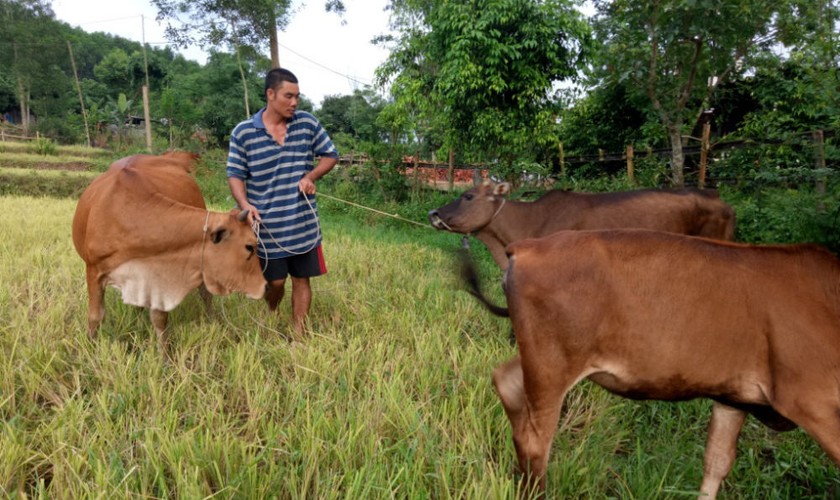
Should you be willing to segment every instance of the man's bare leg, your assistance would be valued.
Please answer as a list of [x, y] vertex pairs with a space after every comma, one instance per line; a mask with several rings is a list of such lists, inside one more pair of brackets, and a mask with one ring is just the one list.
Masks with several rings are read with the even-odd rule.
[[312, 295], [309, 277], [300, 278], [292, 277], [292, 309], [295, 332], [298, 334], [304, 333], [306, 320], [311, 303]]

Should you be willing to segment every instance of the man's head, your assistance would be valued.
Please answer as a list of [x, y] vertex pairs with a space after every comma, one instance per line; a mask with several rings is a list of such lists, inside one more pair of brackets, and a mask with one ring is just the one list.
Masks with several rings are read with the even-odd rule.
[[267, 106], [274, 112], [286, 119], [290, 119], [294, 114], [299, 102], [300, 95], [298, 81], [295, 75], [291, 72], [283, 68], [275, 68], [266, 73], [265, 84], [265, 91]]

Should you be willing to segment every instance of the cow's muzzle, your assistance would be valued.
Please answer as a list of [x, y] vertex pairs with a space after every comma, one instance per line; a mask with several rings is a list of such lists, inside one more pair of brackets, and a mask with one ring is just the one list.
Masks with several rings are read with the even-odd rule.
[[433, 210], [428, 213], [428, 218], [431, 225], [435, 228], [439, 230], [451, 230], [447, 224], [441, 218], [437, 210]]

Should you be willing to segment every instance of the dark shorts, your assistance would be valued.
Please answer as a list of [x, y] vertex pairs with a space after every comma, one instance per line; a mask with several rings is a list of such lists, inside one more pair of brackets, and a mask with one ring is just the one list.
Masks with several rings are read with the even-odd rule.
[[314, 277], [326, 274], [327, 270], [323, 255], [322, 246], [318, 245], [317, 247], [304, 254], [283, 258], [265, 260], [260, 259], [261, 268], [264, 269], [263, 274], [267, 281], [273, 281], [285, 279], [289, 275], [297, 278]]

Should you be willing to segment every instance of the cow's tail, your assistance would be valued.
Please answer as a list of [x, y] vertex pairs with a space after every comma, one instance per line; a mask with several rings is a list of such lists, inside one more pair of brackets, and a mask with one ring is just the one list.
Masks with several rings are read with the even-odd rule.
[[503, 317], [509, 317], [509, 313], [508, 309], [491, 303], [481, 290], [479, 279], [476, 267], [467, 249], [460, 249], [460, 256], [461, 277], [468, 292], [478, 299], [489, 311], [495, 315]]

